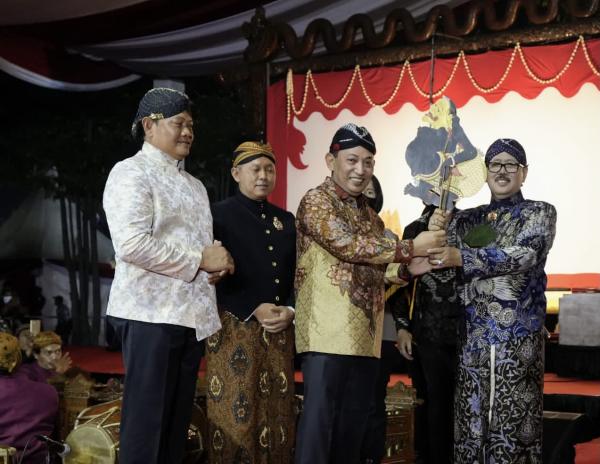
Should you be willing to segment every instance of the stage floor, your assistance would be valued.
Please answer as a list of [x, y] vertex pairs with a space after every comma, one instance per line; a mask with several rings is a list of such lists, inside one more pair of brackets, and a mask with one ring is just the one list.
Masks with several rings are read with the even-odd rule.
[[560, 377], [553, 373], [545, 373], [544, 380], [544, 394], [572, 394], [586, 396], [593, 396], [600, 397], [600, 380], [584, 380], [564, 377]]
[[[553, 373], [545, 373], [544, 378], [544, 394], [562, 394], [588, 396], [600, 397], [600, 380], [583, 380], [571, 378], [562, 378]], [[390, 382], [390, 386], [399, 380], [411, 386], [411, 379], [405, 374], [393, 374]]]
[[[97, 374], [112, 375], [124, 375], [124, 370], [121, 353], [108, 351], [100, 347], [79, 347], [71, 346], [64, 349], [70, 353], [74, 365], [86, 371]], [[600, 380], [584, 380], [559, 377], [555, 374], [546, 372], [544, 380], [544, 390], [545, 394], [564, 394], [588, 396], [596, 396], [600, 397]], [[393, 384], [400, 380], [406, 384], [411, 386], [411, 379], [405, 374], [394, 374], [389, 384]], [[298, 382], [302, 381], [301, 373], [297, 371], [295, 380]], [[204, 359], [201, 367], [200, 376], [203, 376], [204, 366]]]
[[[100, 347], [78, 347], [72, 346], [64, 349], [70, 353], [74, 365], [93, 374], [100, 374], [106, 376], [120, 376], [124, 374], [124, 370], [121, 353], [108, 351]], [[544, 379], [544, 395], [568, 395], [588, 397], [594, 401], [600, 398], [600, 380], [584, 380], [560, 377], [552, 373], [546, 373]], [[600, 462], [600, 438], [595, 438], [594, 440], [576, 445], [576, 453], [575, 464], [596, 464]], [[405, 374], [394, 374], [390, 381], [390, 386], [399, 381], [411, 386], [411, 379]], [[295, 382], [302, 382], [302, 372], [295, 372]], [[199, 373], [200, 378], [204, 376], [204, 358]]]

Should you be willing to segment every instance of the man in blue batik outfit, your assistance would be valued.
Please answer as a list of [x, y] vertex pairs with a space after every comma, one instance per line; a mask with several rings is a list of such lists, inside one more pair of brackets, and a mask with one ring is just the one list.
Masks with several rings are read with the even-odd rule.
[[[460, 353], [455, 396], [455, 439], [454, 462], [471, 464], [514, 463], [542, 463], [542, 420], [544, 331], [546, 277], [544, 266], [555, 235], [556, 211], [549, 203], [524, 199], [520, 190], [528, 171], [525, 150], [516, 140], [500, 138], [489, 147], [485, 159], [488, 170], [487, 182], [492, 195], [491, 204], [459, 212], [450, 220], [448, 237], [456, 236], [456, 245], [430, 250], [430, 261], [436, 268], [459, 267], [458, 278], [462, 279], [461, 296], [466, 310], [467, 336]], [[430, 221], [430, 229], [442, 228], [450, 218], [438, 209]]]

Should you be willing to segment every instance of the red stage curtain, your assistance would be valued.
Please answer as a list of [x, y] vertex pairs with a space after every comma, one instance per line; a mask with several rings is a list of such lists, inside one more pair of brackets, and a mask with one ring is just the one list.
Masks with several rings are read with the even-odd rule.
[[[383, 107], [389, 115], [398, 112], [403, 104], [410, 102], [423, 112], [429, 105], [428, 93], [430, 76], [430, 60], [390, 67], [359, 69], [337, 72], [288, 76], [286, 86], [286, 78], [271, 85], [267, 97], [267, 136], [278, 158], [278, 184], [270, 199], [282, 207], [286, 207], [287, 159], [297, 168], [303, 168], [301, 155], [305, 142], [305, 135], [293, 127], [290, 116], [294, 116], [292, 106], [298, 113], [295, 117], [304, 122], [313, 112], [321, 112], [328, 120], [335, 119], [342, 109], [348, 109], [356, 115], [364, 115], [375, 105], [390, 102]], [[570, 97], [576, 94], [584, 83], [591, 83], [600, 89], [600, 40], [585, 40], [581, 37], [576, 41], [565, 44], [515, 48], [472, 55], [460, 54], [456, 57], [436, 60], [434, 85], [434, 95], [437, 99], [442, 95], [450, 97], [459, 108], [467, 103], [471, 97], [480, 95], [489, 102], [497, 102], [512, 90], [529, 99], [535, 99], [546, 87], [555, 87], [563, 96]], [[288, 105], [288, 96], [286, 91], [293, 87], [293, 105]], [[322, 100], [317, 99], [312, 83], [313, 82]], [[324, 148], [329, 143], [323, 140]], [[402, 73], [402, 80], [397, 84]]]

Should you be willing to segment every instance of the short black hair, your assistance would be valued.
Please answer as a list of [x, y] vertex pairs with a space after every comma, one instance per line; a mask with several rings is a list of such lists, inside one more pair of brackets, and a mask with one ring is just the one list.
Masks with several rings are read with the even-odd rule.
[[371, 179], [375, 193], [375, 198], [368, 198], [369, 205], [378, 213], [382, 210], [384, 200], [382, 188], [380, 183], [374, 174]]

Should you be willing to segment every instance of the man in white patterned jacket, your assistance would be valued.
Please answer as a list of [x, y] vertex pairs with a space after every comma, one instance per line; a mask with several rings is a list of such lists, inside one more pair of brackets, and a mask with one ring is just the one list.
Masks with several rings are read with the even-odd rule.
[[202, 340], [219, 330], [221, 326], [217, 312], [215, 291], [211, 278], [233, 271], [233, 262], [227, 250], [217, 242], [213, 243], [213, 226], [207, 194], [201, 182], [182, 169], [183, 160], [188, 156], [194, 137], [189, 97], [172, 89], [156, 88], [149, 91], [141, 100], [132, 128], [132, 135], [144, 143], [136, 155], [116, 164], [109, 175], [104, 192], [104, 206], [116, 255], [116, 267], [107, 310], [111, 322], [122, 342], [126, 374], [121, 420], [119, 461], [127, 464], [178, 463], [182, 462], [200, 359], [203, 351]]

